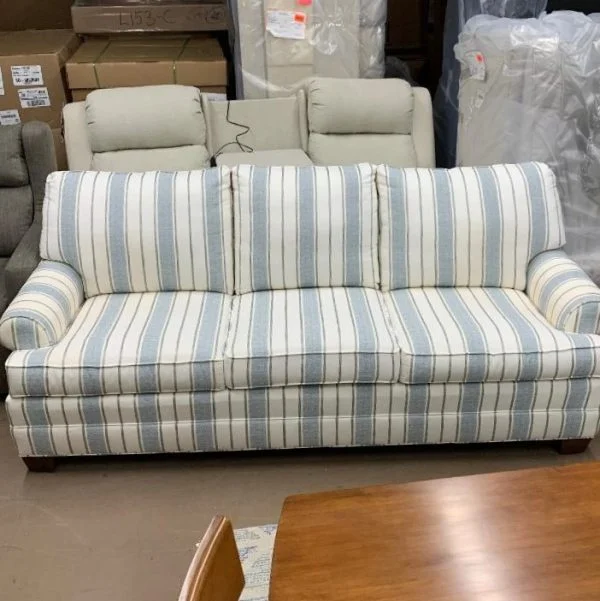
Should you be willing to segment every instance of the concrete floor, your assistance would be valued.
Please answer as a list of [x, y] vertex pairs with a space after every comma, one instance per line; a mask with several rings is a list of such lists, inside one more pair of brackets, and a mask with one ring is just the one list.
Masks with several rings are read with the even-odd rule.
[[291, 494], [385, 483], [396, 483], [451, 476], [600, 460], [600, 439], [596, 439], [584, 455], [559, 456], [549, 444], [467, 446], [249, 454], [64, 460], [54, 474], [28, 474], [10, 438], [4, 406], [0, 403], [0, 601], [163, 601], [175, 599], [197, 542], [214, 513], [228, 514], [237, 527], [277, 522], [284, 497]]

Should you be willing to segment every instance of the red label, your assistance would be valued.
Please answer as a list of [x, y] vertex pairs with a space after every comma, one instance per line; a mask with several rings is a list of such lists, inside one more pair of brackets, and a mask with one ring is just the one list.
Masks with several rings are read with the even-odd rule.
[[298, 5], [304, 6], [308, 6], [312, 5], [312, 1], [314, 0], [297, 0]]
[[303, 13], [298, 12], [294, 14], [294, 21], [298, 23], [305, 23], [306, 21], [306, 15]]

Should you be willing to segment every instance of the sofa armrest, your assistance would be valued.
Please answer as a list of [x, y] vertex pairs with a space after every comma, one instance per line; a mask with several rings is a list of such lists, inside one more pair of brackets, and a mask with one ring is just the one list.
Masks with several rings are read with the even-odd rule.
[[527, 293], [531, 301], [553, 326], [566, 332], [596, 334], [600, 334], [600, 290], [580, 267], [561, 250], [543, 252], [530, 262], [527, 274]]
[[0, 319], [0, 344], [12, 350], [22, 350], [46, 347], [56, 344], [63, 336], [79, 311], [84, 299], [83, 285], [80, 276], [68, 265], [52, 261], [42, 261], [32, 274]]
[[42, 224], [39, 221], [32, 224], [13, 253], [6, 265], [5, 275], [7, 294], [9, 301], [13, 299], [40, 262], [40, 257], [39, 250]]

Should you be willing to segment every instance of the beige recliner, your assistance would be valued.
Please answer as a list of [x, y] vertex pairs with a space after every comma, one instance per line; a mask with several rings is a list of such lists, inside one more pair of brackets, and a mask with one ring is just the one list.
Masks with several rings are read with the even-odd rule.
[[435, 166], [431, 100], [427, 89], [414, 88], [402, 80], [379, 80], [316, 78], [307, 87], [292, 97], [237, 101], [212, 101], [193, 87], [173, 85], [98, 90], [89, 94], [86, 101], [67, 105], [64, 110], [65, 139], [70, 170], [136, 171], [201, 169], [212, 164], [232, 166], [240, 164], [301, 166], [315, 164], [385, 163], [400, 167], [414, 166], [431, 167]]
[[206, 143], [206, 123], [204, 118], [199, 90], [195, 87], [176, 85], [102, 89], [90, 93], [85, 101], [65, 105], [64, 112], [65, 143], [70, 170], [133, 171], [162, 170], [190, 170], [203, 168], [209, 165], [210, 157]]
[[308, 155], [314, 164], [327, 165], [344, 165], [365, 162], [389, 165], [395, 167], [435, 167], [435, 156], [431, 97], [425, 88], [412, 87], [407, 82], [397, 79], [383, 79], [379, 80], [315, 78], [308, 85]]

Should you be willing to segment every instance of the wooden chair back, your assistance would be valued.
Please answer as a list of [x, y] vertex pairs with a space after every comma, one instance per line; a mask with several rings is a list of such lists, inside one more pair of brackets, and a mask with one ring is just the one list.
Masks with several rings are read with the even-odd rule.
[[206, 533], [200, 542], [187, 574], [178, 601], [238, 601], [245, 583], [243, 572], [231, 522], [223, 516], [216, 516], [212, 521]]

